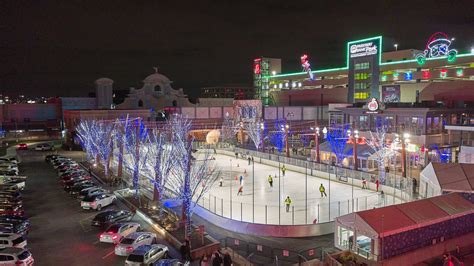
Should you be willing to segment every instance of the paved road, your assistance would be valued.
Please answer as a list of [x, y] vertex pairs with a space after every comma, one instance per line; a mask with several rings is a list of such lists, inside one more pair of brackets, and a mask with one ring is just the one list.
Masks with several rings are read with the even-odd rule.
[[[28, 176], [27, 185], [23, 195], [25, 212], [30, 218], [33, 228], [28, 236], [28, 247], [31, 251], [35, 259], [35, 265], [124, 265], [125, 258], [116, 256], [112, 244], [98, 243], [98, 236], [102, 231], [90, 226], [90, 222], [97, 212], [82, 210], [78, 200], [69, 196], [59, 185], [57, 176], [55, 171], [51, 166], [44, 162], [44, 152], [25, 151], [21, 153], [23, 161], [20, 167], [21, 174]], [[151, 231], [150, 227], [137, 217], [133, 220], [140, 222], [144, 230]], [[179, 253], [174, 249], [169, 252], [172, 257], [179, 257]], [[123, 204], [118, 203], [111, 208], [126, 208]], [[163, 240], [159, 240], [159, 243], [168, 244]]]

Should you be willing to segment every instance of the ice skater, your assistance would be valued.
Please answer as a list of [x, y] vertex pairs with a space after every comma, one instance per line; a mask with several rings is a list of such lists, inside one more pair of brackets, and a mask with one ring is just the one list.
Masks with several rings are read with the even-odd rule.
[[251, 158], [252, 157], [248, 156], [248, 165], [252, 164], [251, 163]]
[[292, 201], [291, 200], [289, 196], [288, 195], [284, 202], [286, 206], [286, 212], [289, 212], [290, 206]]
[[282, 174], [284, 178], [286, 172], [286, 168], [284, 164], [281, 168]]
[[220, 177], [219, 184], [220, 187], [224, 186], [223, 185], [223, 177]]
[[319, 186], [319, 190], [321, 194], [321, 198], [326, 197], [327, 197], [327, 195], [325, 191], [325, 188], [321, 182], [320, 188]]
[[376, 190], [378, 193], [379, 189], [380, 182], [378, 177], [375, 182], [376, 186]]
[[268, 177], [268, 181], [271, 188], [273, 187], [273, 179], [271, 173]]
[[367, 180], [364, 178], [362, 178], [362, 189], [367, 189]]
[[237, 193], [237, 197], [239, 195], [242, 195], [243, 191], [243, 186], [240, 186]]
[[242, 186], [243, 181], [243, 177], [242, 174], [239, 178], [240, 185]]

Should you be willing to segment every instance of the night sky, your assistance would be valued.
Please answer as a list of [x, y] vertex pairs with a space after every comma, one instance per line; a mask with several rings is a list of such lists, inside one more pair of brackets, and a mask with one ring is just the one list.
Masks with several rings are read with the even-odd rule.
[[313, 69], [344, 66], [345, 43], [350, 40], [378, 35], [384, 35], [384, 51], [393, 50], [393, 43], [399, 43], [399, 49], [415, 48], [422, 49], [430, 35], [438, 30], [456, 38], [453, 46], [464, 53], [474, 45], [474, 0], [432, 1], [405, 1], [383, 0], [370, 1], [270, 0], [239, 1], [213, 0], [188, 1], [100, 0], [89, 1], [71, 0], [50, 1], [42, 0], [0, 0], [0, 86], [4, 95], [25, 94], [31, 96], [85, 96], [94, 89], [93, 80], [104, 76], [113, 79], [115, 89], [141, 88], [143, 78], [152, 73], [154, 65], [172, 80], [175, 88], [183, 88], [192, 97], [197, 96], [200, 87], [231, 84], [251, 85], [252, 79], [252, 59], [259, 56], [282, 58], [285, 72], [300, 70], [299, 55], [308, 52]]

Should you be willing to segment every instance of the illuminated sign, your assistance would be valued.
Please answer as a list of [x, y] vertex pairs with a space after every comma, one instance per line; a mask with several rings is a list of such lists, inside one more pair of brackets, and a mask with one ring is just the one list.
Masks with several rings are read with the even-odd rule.
[[254, 74], [259, 75], [261, 74], [261, 59], [255, 59], [254, 62]]
[[422, 65], [425, 63], [427, 58], [447, 57], [448, 62], [454, 62], [456, 58], [458, 52], [454, 49], [449, 49], [452, 43], [452, 39], [449, 39], [448, 35], [442, 32], [436, 32], [429, 38], [424, 51], [414, 56], [419, 64]]
[[373, 41], [369, 41], [369, 42], [354, 44], [350, 45], [350, 49], [349, 52], [350, 58], [352, 58], [363, 57], [377, 54], [378, 50], [378, 48], [377, 44]]
[[302, 66], [304, 71], [308, 73], [310, 79], [313, 80], [314, 80], [314, 76], [312, 72], [311, 71], [311, 67], [308, 58], [309, 57], [305, 54], [300, 57]]
[[378, 110], [379, 109], [379, 105], [377, 100], [376, 98], [372, 98], [368, 104], [367, 106], [368, 110], [374, 112]]

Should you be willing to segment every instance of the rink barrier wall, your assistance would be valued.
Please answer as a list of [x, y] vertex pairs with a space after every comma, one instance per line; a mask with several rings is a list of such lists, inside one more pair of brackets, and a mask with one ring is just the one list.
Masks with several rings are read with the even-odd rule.
[[317, 224], [297, 225], [285, 225], [265, 224], [261, 224], [245, 222], [223, 217], [212, 212], [198, 205], [195, 206], [194, 214], [211, 223], [226, 230], [238, 233], [258, 236], [267, 237], [302, 237], [319, 236], [334, 233], [334, 222], [329, 222]]

